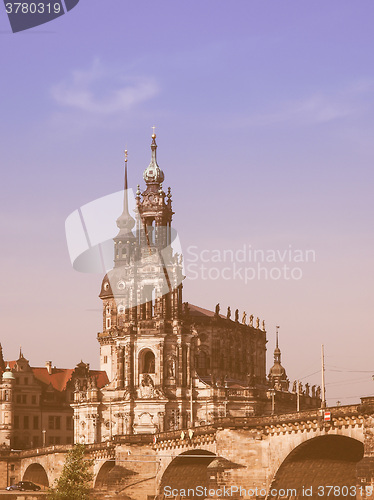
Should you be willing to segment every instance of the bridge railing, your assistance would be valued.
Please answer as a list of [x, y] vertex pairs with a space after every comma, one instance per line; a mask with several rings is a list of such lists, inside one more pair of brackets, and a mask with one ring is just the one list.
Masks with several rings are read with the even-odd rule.
[[53, 454], [58, 453], [66, 453], [72, 449], [74, 445], [52, 445], [54, 446], [50, 446], [23, 450], [18, 451], [19, 456], [24, 457], [26, 457], [38, 455]]

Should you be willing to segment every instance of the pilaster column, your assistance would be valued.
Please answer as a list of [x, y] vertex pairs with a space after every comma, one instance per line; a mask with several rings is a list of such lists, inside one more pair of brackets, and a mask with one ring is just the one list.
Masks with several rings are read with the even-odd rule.
[[183, 384], [183, 360], [182, 345], [178, 343], [177, 348], [177, 357], [176, 376], [177, 384], [180, 386], [184, 385]]
[[125, 351], [124, 356], [124, 384], [127, 389], [130, 385], [131, 374], [130, 373], [130, 348], [129, 344], [126, 344], [124, 351]]
[[164, 380], [163, 376], [164, 372], [164, 352], [163, 345], [160, 341], [158, 348], [159, 352], [159, 383], [162, 387], [164, 384]]
[[189, 384], [190, 384], [191, 371], [191, 347], [190, 345], [186, 345], [186, 383]]
[[124, 347], [120, 346], [117, 349], [117, 388], [123, 388], [124, 386]]

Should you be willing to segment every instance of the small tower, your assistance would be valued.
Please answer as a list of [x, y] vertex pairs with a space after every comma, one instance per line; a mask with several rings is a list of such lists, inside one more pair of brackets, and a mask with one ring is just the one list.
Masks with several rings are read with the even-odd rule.
[[119, 231], [117, 235], [114, 239], [115, 248], [114, 263], [114, 267], [120, 267], [129, 263], [134, 249], [135, 238], [132, 230], [135, 225], [135, 219], [129, 214], [128, 191], [127, 169], [128, 157], [128, 151], [125, 150], [124, 192], [123, 211], [116, 221]]
[[268, 376], [271, 387], [276, 390], [283, 391], [288, 390], [289, 383], [286, 372], [285, 368], [281, 365], [281, 352], [279, 348], [278, 334], [279, 326], [276, 326], [276, 346], [274, 352], [274, 364], [270, 370]]
[[182, 366], [177, 374], [176, 335], [180, 334], [182, 317], [182, 286], [183, 274], [182, 257], [172, 249], [173, 236], [171, 224], [173, 214], [170, 187], [166, 195], [162, 187], [165, 176], [157, 162], [156, 134], [152, 133], [151, 160], [143, 175], [146, 185], [143, 193], [137, 186], [135, 219], [130, 215], [127, 194], [128, 187], [127, 174], [128, 158], [125, 150], [125, 163], [124, 182], [125, 190], [123, 211], [116, 221], [119, 231], [114, 240], [114, 266], [103, 279], [100, 297], [103, 302], [103, 330], [98, 337], [100, 345], [101, 369], [106, 371], [112, 385], [117, 389], [125, 389], [132, 395], [136, 395], [136, 391], [146, 393], [145, 387], [152, 382], [155, 387], [182, 385]]
[[14, 410], [13, 393], [15, 378], [8, 364], [2, 376], [1, 389], [0, 388], [1, 398], [1, 406], [0, 437], [0, 445], [11, 446], [13, 434], [13, 416]]
[[[146, 188], [141, 195], [137, 192], [137, 232], [141, 255], [141, 264], [143, 281], [138, 292], [141, 301], [144, 305], [140, 308], [140, 319], [149, 319], [153, 317], [165, 320], [179, 319], [182, 311], [182, 283], [183, 278], [181, 270], [182, 266], [178, 256], [174, 254], [171, 247], [172, 239], [172, 229], [171, 225], [173, 216], [170, 187], [166, 196], [162, 186], [165, 176], [157, 162], [157, 153], [156, 134], [152, 133], [151, 162], [144, 172], [143, 177], [146, 184]], [[153, 299], [153, 312], [150, 306]]]

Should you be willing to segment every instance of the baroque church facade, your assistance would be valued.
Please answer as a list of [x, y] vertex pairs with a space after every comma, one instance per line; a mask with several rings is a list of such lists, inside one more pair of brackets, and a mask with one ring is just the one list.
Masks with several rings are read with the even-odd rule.
[[173, 211], [171, 189], [164, 191], [163, 184], [165, 176], [157, 161], [156, 135], [152, 134], [151, 162], [144, 172], [145, 190], [137, 189], [135, 217], [130, 214], [127, 193], [127, 151], [125, 161], [125, 194], [122, 214], [117, 219], [118, 233], [114, 240], [114, 266], [104, 277], [99, 295], [103, 305], [103, 319], [102, 330], [97, 337], [100, 348], [100, 371], [106, 372], [109, 382], [101, 388], [92, 377], [85, 385], [76, 384], [72, 406], [74, 413], [74, 442], [93, 443], [112, 439], [117, 436], [145, 433], [154, 433], [209, 424], [217, 418], [268, 414], [272, 412], [296, 410], [296, 399], [301, 408], [320, 407], [320, 391], [293, 385], [291, 392], [285, 369], [281, 365], [278, 341], [274, 353], [274, 365], [267, 377], [266, 366], [266, 336], [265, 325], [251, 315], [247, 323], [245, 313], [240, 322], [238, 309], [232, 319], [230, 309], [222, 316], [218, 303], [214, 312], [183, 302], [183, 257], [173, 246], [175, 234], [172, 228]]

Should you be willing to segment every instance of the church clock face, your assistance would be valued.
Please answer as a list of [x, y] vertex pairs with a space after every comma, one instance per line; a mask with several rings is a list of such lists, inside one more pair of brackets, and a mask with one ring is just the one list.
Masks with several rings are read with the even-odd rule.
[[124, 290], [125, 288], [125, 282], [122, 280], [120, 280], [117, 284], [117, 288], [120, 290]]

